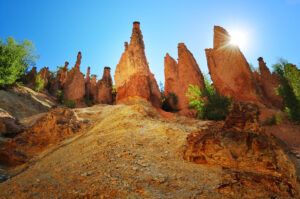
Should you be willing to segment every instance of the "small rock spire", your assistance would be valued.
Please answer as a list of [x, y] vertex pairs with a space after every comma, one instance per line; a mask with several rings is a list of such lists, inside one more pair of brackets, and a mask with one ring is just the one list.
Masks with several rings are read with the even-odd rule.
[[76, 63], [74, 67], [76, 69], [80, 70], [81, 58], [82, 58], [81, 53], [79, 50], [77, 57]]

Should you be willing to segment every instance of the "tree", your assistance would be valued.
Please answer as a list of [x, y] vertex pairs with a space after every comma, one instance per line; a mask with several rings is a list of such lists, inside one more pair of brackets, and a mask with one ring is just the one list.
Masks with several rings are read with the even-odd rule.
[[283, 98], [283, 102], [285, 110], [288, 114], [290, 120], [300, 122], [300, 101], [298, 96], [296, 95], [299, 95], [299, 86], [300, 88], [299, 81], [299, 71], [294, 65], [287, 62], [288, 61], [280, 60], [281, 61], [277, 64], [273, 65], [274, 70], [276, 74], [280, 77], [280, 84], [277, 90], [278, 95], [279, 95]]
[[13, 83], [23, 75], [27, 70], [31, 66], [35, 66], [35, 62], [38, 58], [38, 56], [35, 52], [34, 44], [30, 40], [17, 41], [12, 37], [8, 37], [5, 41], [0, 39], [0, 87], [4, 87]]

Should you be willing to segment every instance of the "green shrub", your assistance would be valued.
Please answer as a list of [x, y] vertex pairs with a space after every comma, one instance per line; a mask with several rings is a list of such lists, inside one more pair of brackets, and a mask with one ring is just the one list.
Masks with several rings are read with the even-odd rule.
[[262, 124], [266, 126], [276, 125], [280, 119], [278, 116], [274, 115], [270, 118], [267, 118], [265, 122]]
[[283, 99], [284, 111], [288, 113], [289, 120], [294, 121], [300, 122], [300, 101], [295, 94], [295, 93], [299, 87], [299, 80], [295, 77], [297, 77], [297, 74], [292, 74], [291, 69], [293, 65], [288, 63], [284, 61], [280, 61], [280, 63], [273, 65], [274, 70], [275, 68], [275, 72], [280, 78], [280, 84], [278, 88], [277, 87], [277, 92], [282, 98]]
[[44, 87], [44, 81], [41, 77], [40, 75], [37, 75], [34, 89], [36, 91], [41, 91]]
[[17, 41], [17, 43], [13, 37], [9, 37], [4, 41], [0, 39], [0, 87], [4, 87], [8, 85], [12, 84], [17, 80], [23, 75], [24, 75], [27, 70], [29, 66], [34, 66], [35, 62], [38, 57], [38, 55], [34, 53], [35, 50], [34, 45], [31, 41], [27, 40], [21, 41]]
[[75, 108], [75, 102], [72, 100], [62, 100], [62, 103], [68, 107], [71, 108]]
[[187, 94], [185, 95], [188, 97], [189, 101], [190, 108], [196, 109], [197, 111], [197, 116], [201, 119], [206, 119], [219, 121], [220, 120], [224, 120], [229, 113], [229, 111], [232, 100], [225, 96], [220, 95], [217, 91], [210, 83], [206, 77], [205, 84], [205, 88], [201, 91], [198, 86], [190, 85], [189, 85]]
[[57, 95], [57, 100], [59, 103], [63, 103], [63, 100], [64, 94], [62, 90], [58, 90]]

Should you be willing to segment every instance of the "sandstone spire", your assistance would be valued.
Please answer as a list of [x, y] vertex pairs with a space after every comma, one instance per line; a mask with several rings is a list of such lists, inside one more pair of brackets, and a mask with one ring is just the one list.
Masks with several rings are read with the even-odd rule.
[[85, 79], [85, 83], [88, 83], [90, 80], [90, 66], [88, 66], [86, 75]]
[[262, 57], [259, 57], [258, 60], [259, 64], [260, 76], [260, 83], [262, 87], [264, 96], [265, 96], [270, 103], [274, 106], [278, 108], [282, 108], [282, 98], [276, 94], [275, 89], [276, 87], [277, 89], [281, 81], [277, 78], [273, 76], [277, 74], [272, 75], [265, 63]]
[[121, 57], [118, 65], [117, 65], [114, 78], [117, 92], [117, 103], [129, 101], [129, 98], [133, 98], [137, 97], [145, 99], [153, 104], [154, 106], [159, 107], [161, 106], [161, 98], [158, 86], [155, 79], [153, 74], [150, 72], [147, 60], [145, 54], [143, 38], [140, 28], [140, 22], [134, 22], [132, 32], [130, 44], [128, 46], [125, 42], [125, 50]]
[[248, 63], [244, 56], [238, 47], [230, 44], [230, 36], [226, 30], [221, 27], [215, 25], [214, 30], [214, 48], [205, 50], [206, 53], [208, 66], [212, 80], [216, 89], [223, 95], [229, 96], [242, 101], [249, 101], [257, 103], [259, 100], [256, 90], [254, 79]]
[[83, 106], [83, 100], [85, 93], [85, 87], [84, 74], [80, 72], [81, 54], [81, 52], [79, 52], [77, 56], [77, 60], [75, 65], [70, 72], [68, 72], [67, 76], [66, 81], [63, 88], [64, 92], [64, 100], [71, 100], [75, 102], [76, 104], [76, 106]]
[[165, 71], [164, 69], [165, 75], [165, 94], [169, 100], [174, 93], [177, 97], [177, 105], [174, 107], [175, 104], [171, 101], [175, 101], [173, 100], [169, 101], [172, 107], [176, 109], [187, 109], [189, 105], [188, 97], [186, 97], [186, 93], [190, 84], [199, 86], [200, 90], [205, 87], [204, 78], [197, 63], [192, 54], [183, 43], [178, 43], [178, 64], [168, 53], [164, 59]]
[[50, 76], [50, 72], [48, 67], [44, 67], [39, 71], [38, 76], [39, 74], [41, 78], [44, 82], [44, 87], [46, 88], [48, 85]]
[[105, 67], [104, 70], [103, 74], [102, 79], [98, 81], [97, 86], [97, 97], [96, 101], [101, 104], [112, 104], [112, 99], [113, 101], [112, 94], [113, 84], [110, 72], [110, 67]]

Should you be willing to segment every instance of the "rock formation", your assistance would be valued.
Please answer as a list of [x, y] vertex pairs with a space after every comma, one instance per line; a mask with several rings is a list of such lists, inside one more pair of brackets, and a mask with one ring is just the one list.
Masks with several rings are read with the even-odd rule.
[[51, 75], [48, 67], [43, 67], [39, 72], [38, 74], [40, 77], [44, 82], [44, 87], [46, 88], [48, 86], [49, 80]]
[[75, 102], [76, 106], [82, 106], [85, 93], [85, 87], [84, 74], [80, 72], [81, 54], [81, 52], [79, 52], [77, 56], [77, 60], [75, 65], [70, 72], [68, 72], [66, 80], [63, 88], [64, 94], [64, 100], [71, 100]]
[[87, 73], [85, 79], [85, 83], [91, 82], [90, 81], [90, 66], [88, 66], [87, 71]]
[[66, 61], [64, 67], [61, 68], [57, 71], [56, 76], [54, 79], [50, 79], [50, 86], [49, 90], [50, 94], [56, 97], [57, 97], [58, 91], [63, 89], [64, 85], [66, 81], [68, 71], [68, 67], [69, 63], [67, 62]]
[[276, 94], [275, 88], [279, 88], [278, 87], [280, 83], [280, 80], [275, 73], [272, 75], [265, 63], [262, 57], [260, 57], [258, 58], [259, 64], [260, 78], [259, 78], [261, 86], [262, 86], [263, 93], [264, 95], [267, 99], [273, 106], [278, 108], [282, 108], [282, 98]]
[[66, 81], [68, 72], [68, 68], [69, 62], [65, 62], [65, 63], [64, 67], [60, 69], [57, 73], [60, 77], [60, 86], [63, 87]]
[[18, 135], [12, 139], [3, 143], [2, 142], [2, 147], [0, 150], [0, 163], [6, 165], [12, 166], [21, 164], [27, 161], [45, 149], [52, 144], [57, 144], [65, 139], [66, 137], [74, 135], [82, 128], [84, 127], [84, 124], [76, 119], [74, 112], [69, 109], [56, 108], [58, 109], [53, 109], [35, 123], [32, 127]]
[[37, 73], [37, 68], [35, 67], [34, 66], [28, 74], [27, 73], [26, 79], [26, 83], [29, 87], [33, 88], [34, 87], [36, 83]]
[[226, 30], [218, 26], [214, 26], [214, 45], [213, 49], [206, 49], [205, 51], [206, 53], [208, 66], [211, 77], [215, 87], [218, 90], [220, 94], [232, 97], [237, 100], [253, 102], [257, 103], [260, 101], [258, 97], [254, 80], [253, 75], [248, 64], [246, 59], [237, 46], [232, 45], [228, 42], [230, 41], [230, 36]]
[[[215, 124], [205, 129], [193, 132], [187, 137], [187, 147], [184, 153], [184, 159], [200, 164], [218, 165], [229, 170], [221, 185], [216, 190], [227, 194], [239, 191], [242, 187], [246, 190], [255, 194], [256, 198], [271, 196], [278, 194], [284, 197], [294, 197], [296, 187], [296, 171], [292, 162], [274, 138], [258, 125], [258, 114], [259, 116], [258, 106], [248, 103], [237, 102], [234, 105], [232, 112], [227, 118], [224, 125], [220, 124]], [[243, 191], [241, 194], [248, 194]]]
[[112, 80], [110, 73], [110, 67], [105, 67], [104, 70], [103, 74], [102, 79], [97, 82], [97, 96], [96, 101], [101, 104], [112, 104], [113, 99], [112, 96], [113, 83]]
[[[204, 80], [203, 76], [197, 63], [192, 54], [186, 47], [183, 43], [178, 43], [178, 65], [172, 57], [167, 54], [164, 60], [164, 64], [165, 68], [164, 72], [165, 74], [165, 94], [171, 106], [175, 109], [180, 109], [180, 110], [188, 108], [189, 104], [188, 98], [186, 97], [186, 93], [190, 84], [196, 85], [201, 89], [205, 88]], [[177, 104], [174, 104], [174, 95], [177, 96]]]
[[91, 99], [95, 100], [97, 97], [97, 87], [96, 76], [93, 76], [90, 83], [89, 87], [89, 91]]
[[85, 80], [85, 95], [86, 99], [90, 99], [90, 66], [88, 66], [86, 75]]
[[156, 81], [153, 74], [150, 72], [147, 60], [145, 54], [145, 49], [144, 45], [143, 38], [140, 28], [140, 22], [134, 22], [130, 44], [125, 43], [125, 51], [122, 55], [116, 69], [114, 79], [115, 77], [115, 84], [117, 92], [117, 96], [116, 99], [117, 103], [126, 102], [130, 101], [130, 99], [137, 97], [145, 99], [150, 102], [156, 107], [161, 107], [161, 95]]

